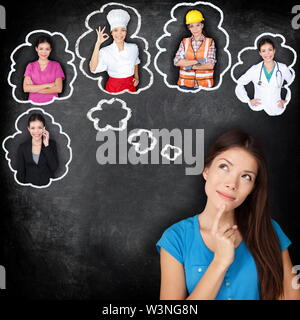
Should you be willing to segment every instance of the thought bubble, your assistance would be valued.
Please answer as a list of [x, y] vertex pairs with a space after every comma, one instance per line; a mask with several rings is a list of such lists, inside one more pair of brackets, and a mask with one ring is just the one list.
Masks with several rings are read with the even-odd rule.
[[[126, 102], [120, 99], [116, 98], [113, 98], [109, 100], [103, 99], [99, 101], [96, 107], [90, 109], [87, 114], [88, 119], [93, 122], [94, 126], [95, 129], [99, 131], [106, 131], [112, 129], [110, 130], [120, 131], [124, 130], [127, 126], [127, 121], [131, 118], [132, 112], [130, 108], [126, 106]], [[122, 119], [119, 122], [119, 127], [115, 127], [109, 124], [107, 124], [103, 127], [99, 127], [100, 119], [100, 118], [96, 116], [96, 112], [98, 111], [99, 112], [103, 111], [103, 105], [105, 104], [109, 104], [111, 105], [116, 103], [117, 101], [120, 105], [121, 109], [127, 110], [126, 111], [126, 116]]]
[[[151, 131], [146, 129], [138, 129], [138, 131], [136, 132], [131, 133], [128, 138], [128, 143], [133, 145], [135, 149], [136, 152], [140, 154], [145, 154], [150, 151], [154, 149], [154, 148], [157, 143], [157, 139], [156, 139]], [[141, 150], [142, 143], [140, 141], [138, 142], [133, 142], [133, 139], [140, 138], [140, 140], [143, 134], [146, 134], [146, 140], [150, 139], [151, 140], [150, 147], [144, 148], [145, 149]]]
[[[30, 103], [34, 105], [47, 105], [56, 100], [65, 100], [71, 97], [74, 89], [73, 84], [77, 76], [76, 68], [73, 62], [75, 58], [75, 54], [69, 50], [69, 42], [63, 34], [59, 32], [54, 32], [52, 33], [46, 30], [35, 30], [26, 35], [25, 42], [15, 48], [10, 56], [11, 62], [10, 71], [8, 77], [8, 82], [12, 89], [12, 95], [15, 101], [19, 103]], [[55, 42], [53, 50], [50, 55], [50, 61], [53, 57], [60, 63], [64, 70], [65, 75], [65, 79], [63, 82], [63, 91], [59, 97], [55, 97], [50, 101], [42, 103], [38, 103], [31, 101], [26, 98], [27, 94], [23, 93], [23, 83], [25, 68], [28, 63], [37, 60], [34, 44], [35, 40], [39, 34], [46, 34], [55, 39]], [[26, 65], [23, 63], [24, 57], [26, 60]]]
[[[209, 2], [198, 1], [193, 3], [187, 3], [185, 2], [176, 4], [170, 11], [171, 19], [166, 22], [163, 29], [163, 34], [157, 39], [156, 44], [158, 51], [154, 60], [154, 65], [158, 73], [163, 76], [164, 83], [169, 88], [175, 88], [182, 92], [197, 93], [202, 90], [209, 91], [217, 90], [221, 86], [225, 73], [231, 68], [231, 54], [228, 49], [229, 43], [229, 36], [227, 32], [222, 26], [224, 18], [223, 11], [215, 5]], [[196, 90], [186, 90], [177, 86], [177, 81], [180, 68], [173, 65], [173, 60], [182, 38], [192, 36], [187, 30], [185, 23], [185, 14], [191, 9], [198, 9], [204, 13], [205, 18], [204, 25], [204, 29], [208, 37], [212, 37], [214, 39], [217, 49], [217, 62], [215, 66], [215, 74], [214, 78], [217, 84], [210, 88], [200, 87]]]
[[[109, 94], [116, 95], [126, 92], [133, 94], [137, 94], [150, 88], [153, 83], [153, 73], [148, 67], [151, 60], [151, 56], [148, 50], [149, 46], [146, 39], [138, 35], [141, 27], [141, 15], [135, 8], [119, 3], [111, 2], [104, 5], [98, 10], [94, 11], [88, 15], [85, 21], [85, 26], [87, 30], [76, 40], [75, 50], [76, 54], [80, 60], [79, 68], [83, 74], [83, 75], [92, 80], [97, 81], [99, 89]], [[127, 39], [130, 39], [130, 43], [134, 43], [138, 45], [139, 49], [139, 57], [141, 62], [139, 65], [139, 84], [136, 92], [131, 92], [126, 90], [116, 93], [112, 93], [105, 90], [103, 83], [107, 78], [106, 72], [99, 73], [99, 75], [95, 75], [89, 71], [89, 65], [97, 35], [95, 30], [96, 28], [106, 26], [106, 32], [110, 29], [106, 17], [109, 11], [113, 9], [120, 9], [120, 8], [127, 11], [130, 15], [131, 19], [127, 27]], [[110, 40], [105, 41], [104, 46], [111, 44]]]
[[[69, 170], [69, 165], [72, 159], [72, 150], [70, 146], [71, 140], [69, 136], [63, 131], [61, 125], [55, 121], [51, 115], [40, 108], [31, 108], [25, 112], [20, 115], [15, 122], [15, 126], [16, 132], [3, 140], [2, 147], [5, 152], [5, 157], [8, 162], [8, 165], [11, 171], [13, 172], [15, 181], [22, 186], [30, 186], [36, 188], [45, 188], [51, 185], [53, 181], [57, 181], [63, 179], [67, 174]], [[42, 114], [46, 121], [46, 128], [50, 133], [50, 139], [54, 137], [56, 143], [59, 159], [59, 167], [55, 174], [58, 177], [54, 178], [50, 178], [49, 183], [46, 185], [38, 186], [31, 183], [23, 183], [17, 180], [17, 170], [16, 157], [18, 146], [23, 142], [30, 138], [27, 128], [27, 120], [31, 113], [38, 113]]]

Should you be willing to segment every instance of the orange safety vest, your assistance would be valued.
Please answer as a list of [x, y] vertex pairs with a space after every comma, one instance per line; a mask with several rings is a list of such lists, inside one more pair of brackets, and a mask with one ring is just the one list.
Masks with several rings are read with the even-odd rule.
[[[181, 86], [191, 87], [195, 87], [195, 82], [197, 80], [198, 86], [205, 87], [212, 87], [214, 83], [213, 79], [214, 69], [208, 70], [185, 70], [180, 66], [179, 77], [177, 84]], [[210, 47], [212, 42], [212, 38], [205, 37], [195, 55], [192, 45], [192, 38], [185, 38], [182, 40], [185, 50], [186, 59], [190, 60], [201, 59], [208, 57], [208, 51]]]

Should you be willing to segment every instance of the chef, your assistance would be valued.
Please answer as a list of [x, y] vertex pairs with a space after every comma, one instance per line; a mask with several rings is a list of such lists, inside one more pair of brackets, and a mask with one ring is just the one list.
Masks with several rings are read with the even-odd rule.
[[130, 17], [127, 11], [120, 9], [115, 9], [108, 12], [107, 19], [110, 25], [111, 36], [113, 39], [113, 43], [100, 49], [100, 46], [111, 37], [105, 32], [105, 27], [96, 29], [97, 34], [97, 38], [91, 60], [90, 61], [90, 70], [92, 73], [107, 72], [109, 77], [105, 87], [105, 90], [111, 93], [117, 93], [126, 90], [132, 92], [136, 92], [139, 81], [138, 65], [140, 62], [139, 57], [139, 53], [137, 45], [132, 43], [127, 43], [125, 40], [127, 33], [127, 25], [130, 19]]

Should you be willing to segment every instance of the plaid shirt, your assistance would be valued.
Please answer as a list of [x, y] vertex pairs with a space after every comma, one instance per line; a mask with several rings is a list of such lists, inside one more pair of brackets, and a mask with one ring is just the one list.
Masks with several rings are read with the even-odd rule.
[[[213, 39], [210, 48], [208, 49], [207, 62], [215, 64], [216, 62], [216, 50], [214, 41]], [[186, 58], [185, 54], [185, 50], [182, 40], [179, 47], [179, 48], [175, 56], [174, 61], [174, 65], [176, 65], [177, 64], [179, 60], [184, 59]], [[203, 34], [202, 33], [200, 40], [196, 41], [193, 36], [191, 37], [192, 41], [192, 45], [194, 52], [197, 52], [202, 43], [205, 38]]]

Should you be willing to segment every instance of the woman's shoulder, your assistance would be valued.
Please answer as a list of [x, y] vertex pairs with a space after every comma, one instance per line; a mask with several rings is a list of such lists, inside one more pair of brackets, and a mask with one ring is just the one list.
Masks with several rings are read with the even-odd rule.
[[138, 48], [137, 44], [133, 43], [131, 43], [125, 42], [125, 43], [128, 49], [129, 48], [134, 50], [138, 50]]
[[28, 148], [26, 147], [31, 146], [32, 142], [31, 139], [28, 139], [26, 140], [21, 143], [20, 142], [19, 148], [21, 149]]
[[271, 219], [273, 228], [277, 235], [280, 243], [281, 249], [282, 251], [286, 249], [291, 243], [290, 239], [288, 237], [283, 230], [277, 221], [273, 219]]
[[277, 62], [280, 70], [280, 68], [284, 68], [288, 69], [288, 67], [285, 63]]
[[56, 67], [54, 66], [60, 66], [61, 65], [60, 62], [59, 62], [55, 60], [49, 60], [49, 62], [52, 66]]
[[271, 218], [272, 225], [276, 232], [281, 231], [282, 231], [282, 229], [280, 225], [275, 219]]
[[171, 226], [166, 229], [166, 231], [176, 231], [181, 233], [186, 232], [193, 229], [195, 221], [195, 216], [193, 216], [181, 220], [172, 224]]
[[39, 62], [37, 60], [27, 63], [27, 69], [28, 67], [32, 67], [37, 66], [35, 65]]
[[263, 67], [262, 66], [262, 61], [259, 62], [259, 63], [253, 65], [248, 69], [250, 70], [251, 69], [255, 69]]
[[105, 52], [105, 53], [109, 52], [114, 49], [114, 44], [112, 41], [112, 43], [101, 48], [100, 49], [101, 52]]

